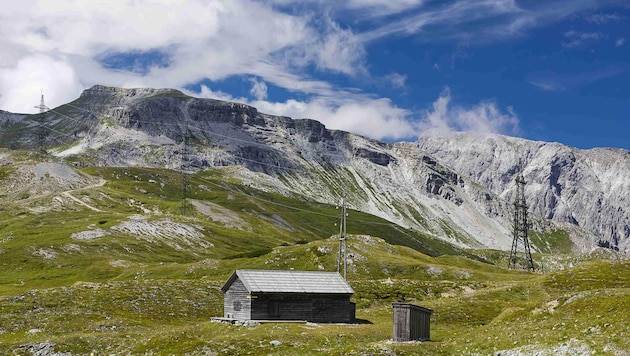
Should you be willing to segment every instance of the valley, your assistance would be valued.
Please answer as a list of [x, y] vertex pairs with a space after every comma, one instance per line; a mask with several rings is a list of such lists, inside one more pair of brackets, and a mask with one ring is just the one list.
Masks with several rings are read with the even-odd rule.
[[[630, 347], [625, 313], [630, 306], [630, 262], [627, 258], [626, 210], [618, 209], [626, 200], [624, 160], [607, 174], [597, 155], [566, 149], [577, 157], [571, 165], [558, 162], [547, 176], [544, 156], [530, 141], [514, 141], [523, 148], [529, 147], [525, 176], [531, 189], [527, 193], [532, 209], [530, 230], [536, 273], [507, 269], [511, 239], [513, 157], [501, 159], [501, 151], [514, 144], [509, 138], [489, 137], [493, 160], [483, 155], [484, 149], [466, 141], [459, 149], [448, 137], [387, 144], [325, 127], [316, 121], [269, 116], [241, 104], [191, 98], [173, 90], [121, 89], [96, 86], [70, 104], [36, 115], [3, 114], [0, 130], [0, 353], [24, 355], [147, 355], [158, 354], [213, 355], [308, 355], [592, 355], [597, 354], [626, 355]], [[280, 269], [336, 271], [340, 214], [338, 205], [342, 196], [348, 198], [348, 281], [355, 291], [358, 324], [267, 323], [251, 327], [210, 322], [210, 318], [224, 313], [221, 286], [235, 269]], [[392, 343], [392, 302], [409, 302], [432, 309], [431, 342]], [[591, 210], [591, 195], [600, 197], [599, 210], [611, 212], [607, 218], [579, 216]], [[36, 139], [37, 128], [55, 128], [42, 142]], [[495, 174], [477, 168], [489, 161]], [[626, 153], [605, 151], [621, 161]], [[546, 191], [550, 192], [539, 202], [536, 189]], [[595, 176], [587, 174], [584, 155]], [[603, 228], [613, 220], [615, 233]], [[601, 241], [609, 241], [609, 248], [598, 247]], [[615, 197], [597, 190], [616, 191]]]

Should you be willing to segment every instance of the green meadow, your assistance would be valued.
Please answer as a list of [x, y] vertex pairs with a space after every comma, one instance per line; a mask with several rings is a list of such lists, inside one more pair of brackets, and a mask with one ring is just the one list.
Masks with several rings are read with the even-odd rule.
[[[0, 354], [30, 355], [41, 349], [57, 355], [489, 355], [505, 349], [524, 354], [586, 354], [623, 355], [630, 352], [630, 325], [626, 316], [630, 307], [630, 262], [609, 254], [572, 255], [565, 231], [533, 235], [532, 242], [542, 252], [534, 254], [535, 261], [555, 261], [554, 267], [533, 273], [506, 269], [508, 251], [463, 250], [430, 236], [404, 228], [377, 217], [351, 210], [348, 217], [348, 279], [355, 292], [358, 324], [269, 323], [250, 327], [210, 322], [212, 316], [222, 316], [223, 296], [219, 289], [234, 269], [286, 269], [335, 271], [337, 266], [339, 210], [334, 206], [313, 202], [303, 197], [264, 192], [242, 184], [221, 169], [208, 170], [189, 177], [186, 205], [182, 211], [182, 173], [161, 169], [99, 167], [81, 169], [80, 175], [104, 182], [79, 189], [2, 189], [0, 200]], [[430, 342], [392, 343], [392, 302], [409, 302], [432, 309]], [[17, 166], [0, 167], [2, 186], [14, 182]]]

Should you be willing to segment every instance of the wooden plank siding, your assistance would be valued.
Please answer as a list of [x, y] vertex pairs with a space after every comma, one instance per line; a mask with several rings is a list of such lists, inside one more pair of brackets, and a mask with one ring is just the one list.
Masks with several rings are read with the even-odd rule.
[[355, 304], [350, 301], [353, 291], [349, 285], [336, 273], [327, 273], [292, 271], [270, 271], [236, 270], [221, 289], [224, 293], [224, 318], [243, 320], [268, 320], [307, 321], [323, 323], [355, 323]]
[[231, 285], [229, 289], [225, 292], [224, 299], [224, 317], [243, 320], [251, 320], [252, 309], [251, 306], [251, 298], [250, 294], [241, 280], [237, 278]]
[[343, 295], [301, 294], [291, 293], [283, 294], [269, 293], [267, 294], [256, 294], [252, 296], [252, 312], [251, 316], [253, 320], [301, 320], [324, 323], [349, 323], [354, 322], [354, 303], [350, 303], [350, 295]]
[[392, 305], [394, 309], [393, 336], [393, 340], [398, 342], [413, 341], [422, 340], [420, 341], [430, 340], [430, 317], [432, 313], [432, 310], [411, 304], [405, 303], [393, 303]]

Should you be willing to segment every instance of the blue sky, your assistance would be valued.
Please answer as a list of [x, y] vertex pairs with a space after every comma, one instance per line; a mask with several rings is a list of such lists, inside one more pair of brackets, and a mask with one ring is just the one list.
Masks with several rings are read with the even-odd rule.
[[491, 0], [349, 0], [344, 2], [315, 0], [292, 1], [284, 0], [195, 0], [115, 1], [27, 0], [4, 6], [0, 20], [0, 109], [15, 112], [35, 112], [42, 89], [51, 108], [77, 98], [82, 90], [96, 84], [126, 87], [166, 87], [180, 89], [191, 95], [244, 102], [270, 114], [315, 118], [330, 128], [347, 130], [386, 141], [412, 140], [428, 129], [493, 132], [536, 140], [555, 141], [580, 148], [615, 147], [630, 149], [630, 99], [630, 4], [626, 1], [565, 0], [529, 1]]

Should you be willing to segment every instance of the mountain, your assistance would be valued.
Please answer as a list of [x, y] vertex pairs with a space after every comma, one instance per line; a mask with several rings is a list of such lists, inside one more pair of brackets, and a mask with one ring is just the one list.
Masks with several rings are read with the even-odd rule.
[[[623, 195], [623, 155], [604, 165], [600, 158], [583, 151], [601, 183], [590, 182], [581, 167], [565, 178], [567, 166], [583, 167], [578, 158], [558, 165], [548, 177], [536, 182], [535, 167], [550, 170], [540, 158], [545, 145], [553, 157], [566, 149], [579, 157], [579, 150], [492, 135], [467, 137], [429, 133], [417, 142], [385, 143], [327, 128], [317, 121], [266, 115], [247, 105], [191, 97], [170, 89], [123, 89], [95, 86], [72, 102], [35, 116], [0, 112], [0, 341], [0, 354], [79, 355], [91, 354], [284, 355], [300, 350], [313, 355], [346, 354], [482, 354], [624, 354], [630, 347], [628, 322], [630, 261], [612, 249], [594, 248], [605, 235], [579, 227], [585, 223], [577, 218], [563, 222], [558, 207], [552, 216], [531, 214], [530, 236], [535, 249], [536, 273], [505, 268], [511, 240], [511, 186], [521, 148], [532, 145], [525, 161], [530, 207], [538, 209], [531, 188], [557, 181], [551, 191], [566, 199], [568, 189], [609, 189]], [[349, 203], [347, 268], [358, 325], [285, 323], [240, 326], [209, 322], [211, 317], [223, 315], [224, 300], [220, 288], [234, 269], [282, 269], [335, 271], [339, 262], [339, 210], [334, 207], [344, 195]], [[432, 342], [391, 343], [392, 302], [408, 302], [432, 309]], [[469, 162], [449, 162], [449, 146], [468, 157]], [[500, 148], [503, 139], [509, 146], [488, 156], [486, 140]], [[624, 151], [594, 150], [599, 154]], [[612, 204], [610, 194], [601, 206]]]
[[525, 193], [530, 212], [555, 222], [573, 224], [595, 232], [602, 238], [601, 244], [627, 252], [630, 250], [630, 210], [628, 206], [630, 199], [630, 152], [621, 149], [603, 148], [583, 150], [554, 143], [527, 140], [499, 135], [472, 133], [446, 133], [433, 131], [425, 133], [416, 143], [417, 148], [423, 150], [455, 171], [487, 188], [504, 199], [511, 200], [515, 193], [514, 178], [521, 162], [526, 183]]
[[[511, 245], [511, 187], [517, 165], [517, 151], [510, 151], [510, 141], [529, 148], [533, 156], [537, 143], [488, 135], [489, 142], [505, 141], [500, 150], [479, 145], [472, 137], [467, 141], [428, 136], [416, 142], [384, 143], [346, 132], [328, 129], [318, 121], [267, 115], [243, 104], [190, 97], [172, 89], [125, 89], [96, 86], [83, 92], [77, 100], [42, 114], [28, 116], [5, 114], [0, 117], [3, 147], [30, 149], [38, 147], [74, 167], [101, 166], [166, 168], [195, 173], [214, 167], [231, 167], [229, 175], [252, 188], [321, 203], [337, 204], [344, 195], [350, 208], [378, 216], [408, 229], [449, 242], [459, 247], [509, 249]], [[568, 197], [565, 175], [585, 186], [571, 183], [572, 195], [583, 201], [592, 196], [580, 191], [581, 187], [597, 188], [580, 169], [570, 174], [575, 151], [557, 144], [547, 144], [546, 155], [557, 158], [550, 172], [546, 198], [540, 201], [534, 199], [539, 185], [544, 186], [546, 160], [535, 166], [526, 159], [526, 178], [533, 182], [527, 189], [532, 212], [532, 244], [536, 250], [549, 252], [568, 242], [575, 251], [591, 250], [606, 233], [595, 223], [605, 221], [589, 211], [577, 212], [578, 206], [565, 203], [558, 197]], [[618, 207], [602, 195], [600, 208], [608, 213]], [[451, 159], [447, 152], [468, 152], [460, 159]], [[627, 220], [618, 220], [615, 232], [625, 224], [627, 232]], [[606, 167], [600, 167], [599, 180], [606, 177]], [[623, 185], [610, 182], [608, 187], [623, 190]], [[612, 241], [615, 246], [623, 246], [620, 238]], [[535, 173], [540, 180], [535, 180], [533, 167], [541, 167]], [[494, 157], [494, 152], [506, 155]]]

